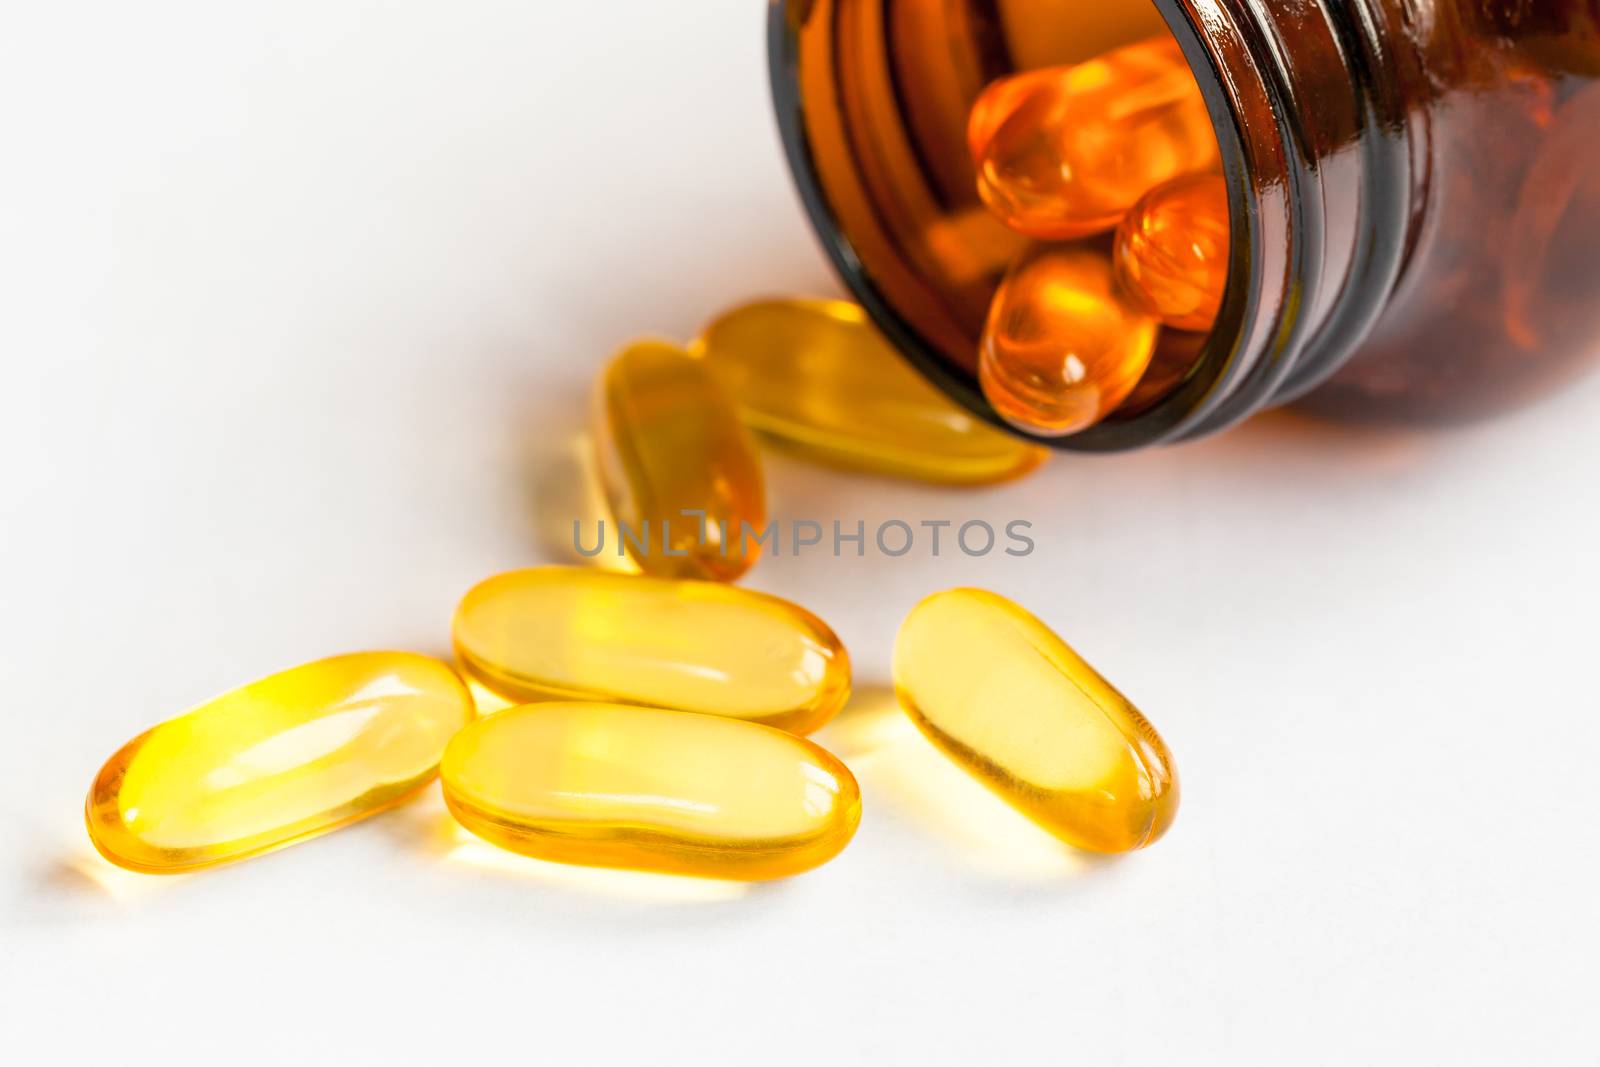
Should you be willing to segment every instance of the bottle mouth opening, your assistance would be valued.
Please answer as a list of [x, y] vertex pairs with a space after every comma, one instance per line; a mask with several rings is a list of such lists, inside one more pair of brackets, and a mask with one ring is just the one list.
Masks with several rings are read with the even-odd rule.
[[1176, 39], [1199, 84], [1218, 144], [1231, 221], [1228, 281], [1217, 322], [1207, 335], [1167, 331], [1146, 379], [1164, 369], [1167, 381], [1145, 383], [1100, 422], [1071, 436], [1034, 438], [1044, 444], [1073, 451], [1121, 451], [1208, 433], [1261, 407], [1293, 368], [1284, 316], [1270, 313], [1299, 299], [1291, 252], [1313, 252], [1318, 234], [1306, 229], [1294, 154], [1281, 136], [1279, 116], [1243, 34], [1229, 35], [1227, 14], [1207, 0], [970, 0], [935, 5], [908, 0], [774, 0], [769, 27], [773, 91], [781, 136], [806, 209], [837, 271], [883, 332], [914, 366], [965, 407], [998, 426], [1021, 432], [1000, 419], [979, 388], [976, 368], [982, 327], [1005, 270], [1030, 242], [995, 219], [978, 197], [965, 135], [967, 115], [980, 90], [997, 78], [1027, 70], [1071, 64], [1168, 31]]

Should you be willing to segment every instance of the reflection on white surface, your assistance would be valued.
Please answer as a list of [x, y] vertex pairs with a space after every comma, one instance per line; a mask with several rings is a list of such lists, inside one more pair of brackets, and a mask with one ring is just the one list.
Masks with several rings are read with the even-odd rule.
[[685, 903], [711, 903], [741, 899], [749, 892], [749, 884], [739, 882], [603, 868], [594, 868], [548, 862], [510, 852], [485, 842], [455, 824], [451, 835], [454, 842], [446, 854], [447, 862], [476, 870], [581, 892], [633, 900]]
[[145, 899], [189, 880], [194, 875], [188, 874], [153, 875], [131, 871], [111, 863], [86, 844], [80, 849], [74, 849], [57, 862], [50, 881], [60, 884], [73, 884], [80, 888], [90, 887], [120, 904], [128, 904]]
[[599, 467], [593, 444], [586, 433], [575, 433], [554, 441], [535, 441], [532, 448], [533, 500], [536, 535], [549, 561], [597, 567], [621, 573], [637, 573], [637, 568], [622, 549], [600, 481]]
[[1003, 877], [1040, 881], [1069, 877], [1103, 866], [1107, 859], [1069, 847], [1012, 808], [934, 748], [900, 710], [887, 686], [863, 686], [838, 718], [828, 725], [822, 743], [846, 760], [861, 783], [869, 810], [873, 803], [883, 803], [919, 826], [935, 846], [957, 861]]

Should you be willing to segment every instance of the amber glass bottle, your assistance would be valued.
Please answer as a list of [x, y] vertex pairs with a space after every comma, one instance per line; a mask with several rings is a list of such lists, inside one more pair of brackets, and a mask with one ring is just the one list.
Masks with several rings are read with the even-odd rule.
[[1228, 287], [1217, 325], [1187, 353], [1158, 353], [1147, 380], [1109, 419], [1051, 444], [1078, 450], [1121, 450], [1211, 433], [1267, 407], [1294, 402], [1352, 418], [1448, 421], [1487, 415], [1548, 392], [1600, 357], [1600, 0], [846, 0], [771, 0], [772, 80], [782, 136], [807, 209], [845, 282], [906, 357], [967, 406], [991, 417], [974, 372], [978, 341], [995, 286], [1026, 243], [987, 214], [977, 195], [965, 134], [968, 111], [985, 84], [1018, 71], [1077, 62], [1168, 30], [1176, 37], [1201, 86], [1220, 147], [1232, 221]]

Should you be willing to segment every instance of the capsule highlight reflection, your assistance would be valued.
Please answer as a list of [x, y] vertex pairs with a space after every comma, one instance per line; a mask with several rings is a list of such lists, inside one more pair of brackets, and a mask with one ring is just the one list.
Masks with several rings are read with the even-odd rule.
[[1076, 238], [1112, 229], [1146, 191], [1175, 178], [1215, 167], [1219, 151], [1201, 91], [1174, 38], [1163, 36], [1114, 50], [1082, 64], [1029, 71], [996, 81], [983, 91], [969, 115], [968, 138], [982, 200], [1009, 227], [1033, 237], [1055, 240]]
[[226, 693], [133, 739], [107, 761], [92, 785], [86, 804], [87, 829], [96, 848], [113, 864], [148, 873], [179, 873], [260, 854], [337, 828], [399, 803], [434, 778], [447, 741], [474, 716], [470, 693], [449, 666], [423, 655], [385, 652], [339, 656], [290, 669]]
[[[633, 561], [646, 573], [667, 577], [734, 581], [757, 559], [766, 519], [764, 479], [759, 457], [732, 401], [702, 362], [666, 343], [647, 341], [633, 344], [617, 356], [602, 373], [596, 399], [594, 427], [601, 477], [621, 539]], [[756, 536], [742, 536], [747, 525]]]
[[460, 601], [452, 627], [456, 654], [463, 673], [497, 695], [517, 703], [556, 699], [624, 703], [721, 715], [809, 734], [833, 717], [849, 697], [851, 664], [842, 643], [824, 622], [801, 607], [772, 596], [715, 583], [669, 580], [576, 568], [542, 567], [499, 575], [477, 585]]
[[841, 301], [792, 299], [755, 302], [735, 309], [714, 320], [690, 349], [708, 363], [738, 403], [746, 424], [806, 455], [834, 465], [946, 484], [987, 484], [1022, 476], [1043, 462], [1045, 450], [997, 430], [956, 406], [908, 365], [881, 336], [858, 305]]
[[558, 862], [741, 880], [767, 880], [802, 873], [832, 859], [848, 844], [860, 820], [860, 795], [855, 779], [840, 761], [811, 742], [785, 732], [734, 719], [675, 711], [589, 703], [556, 703], [515, 708], [475, 722], [456, 736], [445, 753], [441, 773], [447, 807], [468, 830], [509, 851]]
[[1108, 854], [1149, 846], [1167, 830], [1176, 814], [1179, 787], [1171, 754], [1153, 727], [1124, 697], [1039, 620], [1007, 599], [982, 590], [959, 589], [933, 595], [919, 604], [901, 626], [895, 645], [893, 671], [897, 697], [906, 713], [933, 744], [1007, 802], [1060, 839], [1079, 848]]

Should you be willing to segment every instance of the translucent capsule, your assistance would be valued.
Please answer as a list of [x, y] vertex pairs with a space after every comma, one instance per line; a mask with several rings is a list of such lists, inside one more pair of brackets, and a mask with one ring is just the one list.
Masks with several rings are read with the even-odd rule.
[[1177, 811], [1178, 783], [1171, 755], [1154, 729], [1130, 703], [1041, 622], [1011, 601], [982, 590], [959, 589], [933, 595], [919, 604], [901, 626], [894, 651], [893, 676], [899, 702], [918, 727], [940, 750], [1012, 805], [1068, 844], [1098, 852], [1119, 853], [1150, 845], [1167, 830]]
[[737, 400], [746, 424], [807, 455], [835, 465], [936, 482], [959, 484], [991, 483], [1021, 476], [1041, 463], [1046, 451], [995, 429], [962, 410], [907, 365], [874, 328], [860, 307], [846, 302], [796, 299], [752, 303], [729, 312], [711, 323], [691, 350], [702, 356]]
[[1157, 320], [1131, 307], [1116, 290], [1110, 261], [1097, 251], [1071, 246], [1043, 246], [1014, 265], [995, 297], [980, 346], [979, 377], [983, 392], [1000, 416], [1022, 430], [1050, 437], [1076, 433], [1098, 422], [1128, 397], [1152, 358], [1159, 332]]
[[545, 567], [502, 574], [484, 581], [466, 594], [456, 612], [452, 634], [462, 671], [494, 693], [517, 704], [543, 700], [579, 700], [633, 704], [722, 715], [806, 734], [837, 714], [850, 693], [850, 663], [843, 645], [825, 623], [804, 609], [776, 597], [713, 583], [659, 579], [579, 568]]
[[[735, 581], [756, 561], [766, 520], [765, 488], [759, 457], [732, 401], [702, 362], [666, 343], [647, 341], [634, 344], [617, 356], [602, 374], [596, 400], [595, 437], [602, 479], [617, 527], [618, 540], [643, 572], [666, 577]], [[740, 536], [747, 525], [756, 536]]]
[[467, 688], [448, 666], [424, 655], [385, 652], [347, 655], [318, 661], [275, 674], [218, 697], [133, 739], [110, 758], [94, 780], [86, 805], [87, 829], [96, 848], [112, 863], [146, 873], [179, 873], [260, 854], [337, 828], [399, 803], [433, 779], [446, 743], [475, 714]]
[[982, 92], [969, 115], [968, 141], [977, 172], [979, 196], [1002, 221], [1019, 232], [1043, 239], [1071, 239], [1111, 229], [1146, 191], [1175, 178], [1213, 168], [1218, 158], [1217, 143], [1200, 89], [1175, 40], [1164, 36], [1114, 50], [1082, 64], [1029, 71], [996, 81]]
[[441, 773], [446, 803], [462, 825], [485, 840], [515, 852], [557, 862], [744, 880], [765, 880], [795, 875], [829, 861], [850, 842], [860, 819], [860, 794], [855, 779], [840, 761], [814, 744], [789, 733], [733, 719], [675, 711], [588, 703], [555, 703], [514, 708], [479, 720], [457, 735], [444, 754]]
[[1204, 332], [1213, 327], [1222, 303], [1230, 262], [1230, 225], [1227, 186], [1219, 175], [1196, 175], [1173, 181], [1150, 191], [1123, 220], [1117, 234], [1114, 258], [1117, 280], [1130, 302], [1175, 329]]

